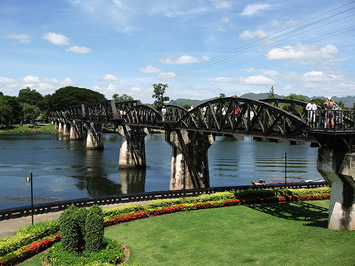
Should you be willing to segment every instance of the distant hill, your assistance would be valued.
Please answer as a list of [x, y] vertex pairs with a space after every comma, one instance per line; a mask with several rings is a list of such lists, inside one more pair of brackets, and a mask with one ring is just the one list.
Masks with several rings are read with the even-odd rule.
[[[181, 106], [181, 107], [186, 104], [191, 105], [197, 106], [203, 103], [211, 100], [215, 98], [211, 98], [209, 99], [200, 100], [190, 99], [182, 99], [170, 100], [169, 104], [178, 105], [176, 106]], [[355, 100], [355, 96], [339, 97], [333, 96], [334, 101], [338, 103], [341, 101], [343, 102], [345, 106], [350, 108], [354, 108]], [[246, 98], [256, 100], [264, 99], [268, 98], [268, 93], [258, 93], [260, 94], [252, 93], [247, 93], [240, 96], [238, 97], [242, 98]], [[275, 94], [275, 98], [284, 98], [285, 96]], [[313, 98], [323, 99], [326, 100], [326, 97], [321, 96], [321, 97], [314, 96]], [[309, 99], [311, 98], [307, 97], [305, 97]]]

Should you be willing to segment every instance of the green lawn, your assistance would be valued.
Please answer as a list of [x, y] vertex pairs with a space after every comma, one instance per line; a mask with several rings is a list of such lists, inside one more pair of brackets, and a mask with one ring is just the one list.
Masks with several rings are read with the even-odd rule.
[[57, 133], [57, 131], [52, 124], [39, 125], [35, 125], [35, 126], [29, 124], [21, 125], [15, 124], [17, 125], [12, 125], [11, 127], [7, 128], [0, 128], [0, 134], [17, 134], [36, 133]]
[[[355, 231], [332, 231], [327, 228], [328, 208], [329, 200], [297, 203], [265, 204], [250, 206], [239, 206], [175, 213], [132, 222], [106, 228], [105, 236], [123, 242], [130, 250], [130, 257], [127, 264], [144, 265], [240, 265], [244, 264], [261, 265], [355, 265]], [[25, 265], [40, 265], [38, 257]]]

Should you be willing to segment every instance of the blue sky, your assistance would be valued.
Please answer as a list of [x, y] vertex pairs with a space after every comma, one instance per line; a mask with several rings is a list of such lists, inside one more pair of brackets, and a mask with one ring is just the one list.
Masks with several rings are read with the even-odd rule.
[[152, 103], [153, 83], [164, 83], [169, 84], [165, 94], [171, 98], [207, 99], [223, 93], [229, 96], [252, 92], [268, 92], [273, 85], [277, 94], [288, 95], [292, 93], [303, 94], [307, 96], [355, 96], [355, 1], [314, 0], [310, 1], [298, 0], [284, 1], [172, 0], [0, 0], [0, 91], [7, 95], [18, 95], [19, 90], [26, 87], [37, 90], [44, 95], [53, 93], [57, 89], [68, 85], [88, 88], [102, 93], [109, 99], [115, 94], [127, 94], [146, 103]]

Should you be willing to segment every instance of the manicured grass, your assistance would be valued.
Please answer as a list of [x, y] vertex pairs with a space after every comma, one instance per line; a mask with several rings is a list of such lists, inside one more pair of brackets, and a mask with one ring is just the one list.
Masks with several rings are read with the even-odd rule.
[[7, 128], [1, 128], [0, 130], [0, 134], [16, 134], [35, 133], [57, 133], [57, 131], [52, 124], [38, 125], [32, 126], [34, 125], [27, 124], [23, 125], [19, 125], [15, 124], [17, 125], [12, 125], [12, 126], [6, 129]]
[[251, 206], [239, 206], [177, 213], [133, 222], [111, 227], [105, 230], [105, 236], [124, 242], [130, 250], [131, 254], [128, 263], [150, 265], [238, 265], [242, 264], [265, 265], [355, 265], [355, 232], [340, 232], [327, 229], [328, 208], [329, 201], [312, 202], [275, 204], [266, 204]]
[[[105, 228], [105, 236], [123, 242], [130, 250], [130, 258], [127, 264], [150, 265], [241, 265], [245, 264], [256, 265], [355, 265], [355, 231], [330, 231], [327, 226], [329, 200], [295, 203], [263, 204], [228, 207], [176, 213], [131, 222]], [[24, 265], [40, 265], [39, 255]]]

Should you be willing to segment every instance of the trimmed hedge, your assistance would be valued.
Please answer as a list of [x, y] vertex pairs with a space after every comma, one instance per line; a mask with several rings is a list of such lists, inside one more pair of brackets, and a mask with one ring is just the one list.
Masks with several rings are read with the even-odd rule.
[[[101, 252], [96, 252], [85, 250], [81, 253], [76, 253], [68, 252], [62, 247], [62, 243], [60, 242], [54, 245], [52, 249], [49, 250], [43, 259], [47, 264], [52, 265], [111, 265], [115, 265], [119, 264], [122, 260], [124, 256], [124, 252], [123, 248], [121, 244], [113, 240], [105, 238], [104, 245], [105, 248], [100, 251]], [[97, 215], [96, 213], [92, 215]]]
[[104, 232], [103, 213], [101, 208], [97, 205], [90, 207], [86, 218], [85, 249], [86, 249], [90, 251], [98, 251], [102, 248], [103, 244], [104, 236]]
[[80, 230], [78, 224], [78, 208], [73, 205], [72, 205], [62, 213], [59, 219], [60, 223], [61, 234], [62, 242], [63, 249], [69, 252], [78, 252], [80, 247], [79, 244], [79, 232]]
[[50, 221], [46, 222], [41, 222], [19, 229], [13, 236], [4, 238], [0, 240], [0, 257], [12, 252], [33, 242], [41, 239], [48, 236], [56, 234], [60, 231], [59, 221]]

